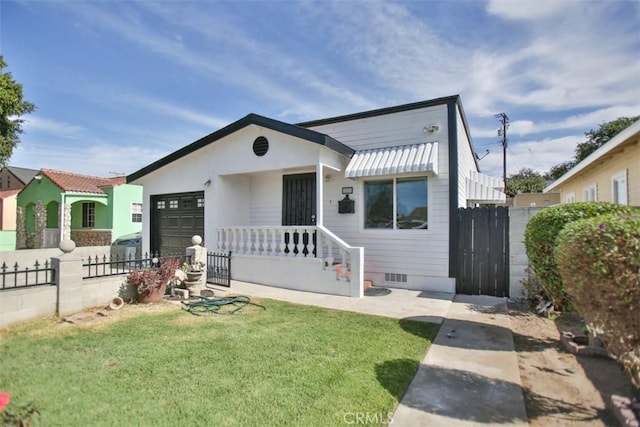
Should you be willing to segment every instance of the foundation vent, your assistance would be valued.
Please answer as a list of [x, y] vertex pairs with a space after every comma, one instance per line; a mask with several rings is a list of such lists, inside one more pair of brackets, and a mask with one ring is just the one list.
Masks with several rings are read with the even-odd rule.
[[406, 283], [407, 281], [407, 274], [397, 273], [385, 273], [385, 282]]

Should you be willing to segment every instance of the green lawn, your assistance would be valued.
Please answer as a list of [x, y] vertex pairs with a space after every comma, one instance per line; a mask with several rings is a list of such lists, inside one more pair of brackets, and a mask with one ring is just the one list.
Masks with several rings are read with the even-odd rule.
[[297, 425], [307, 426], [348, 424], [359, 412], [382, 418], [392, 412], [405, 391], [437, 331], [438, 325], [297, 305], [277, 301], [253, 299], [264, 306], [266, 310], [250, 306], [231, 316], [194, 316], [169, 303], [157, 306], [127, 306], [108, 317], [72, 324], [50, 319], [16, 325], [0, 332], [0, 390], [11, 393], [12, 405], [33, 401], [41, 412], [36, 425], [63, 426], [128, 425], [248, 425]]

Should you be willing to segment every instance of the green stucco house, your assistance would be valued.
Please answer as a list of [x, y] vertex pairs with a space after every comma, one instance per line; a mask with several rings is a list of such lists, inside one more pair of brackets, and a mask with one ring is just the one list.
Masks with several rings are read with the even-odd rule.
[[142, 225], [142, 203], [143, 191], [141, 186], [128, 184], [125, 177], [101, 178], [42, 168], [37, 175], [22, 189], [17, 198], [16, 224], [17, 228], [17, 249], [34, 248], [57, 247], [61, 239], [71, 239], [79, 246], [98, 246], [109, 245], [120, 236], [141, 231]]

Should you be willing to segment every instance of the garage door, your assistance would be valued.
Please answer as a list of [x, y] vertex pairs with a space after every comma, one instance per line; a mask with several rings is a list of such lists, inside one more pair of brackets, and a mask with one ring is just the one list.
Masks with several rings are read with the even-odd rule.
[[200, 235], [203, 239], [203, 247], [205, 238], [204, 231], [204, 192], [194, 192], [190, 193], [166, 194], [151, 196], [152, 211], [151, 216], [151, 235], [150, 248], [152, 252], [158, 252], [161, 256], [174, 255], [184, 255], [185, 248], [192, 245], [191, 241], [192, 235]]

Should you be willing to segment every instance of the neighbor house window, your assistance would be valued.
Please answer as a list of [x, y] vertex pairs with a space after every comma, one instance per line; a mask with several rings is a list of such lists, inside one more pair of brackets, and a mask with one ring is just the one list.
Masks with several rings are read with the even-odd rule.
[[134, 223], [141, 223], [142, 221], [142, 203], [132, 203], [131, 206], [131, 221]]
[[427, 177], [417, 177], [415, 178], [400, 178], [381, 181], [371, 181], [364, 184], [365, 210], [364, 227], [371, 229], [427, 229]]
[[627, 190], [627, 174], [625, 169], [625, 171], [613, 177], [612, 178], [612, 199], [613, 203], [624, 205], [628, 205]]
[[91, 228], [95, 227], [95, 203], [92, 202], [82, 203], [82, 228]]
[[566, 195], [565, 203], [572, 203], [576, 201], [576, 197], [575, 192], [571, 192]]
[[596, 201], [597, 199], [597, 195], [596, 186], [595, 184], [591, 184], [583, 189], [583, 201], [585, 202]]

